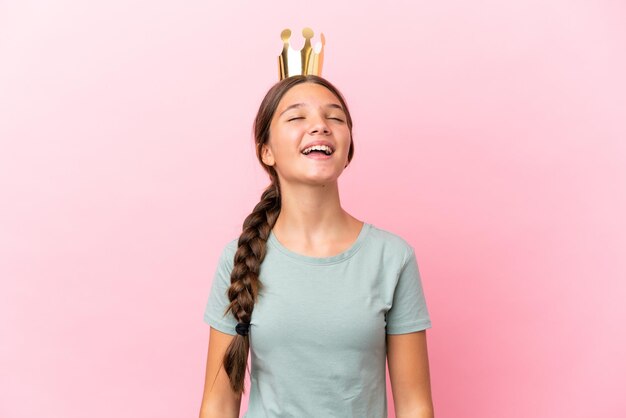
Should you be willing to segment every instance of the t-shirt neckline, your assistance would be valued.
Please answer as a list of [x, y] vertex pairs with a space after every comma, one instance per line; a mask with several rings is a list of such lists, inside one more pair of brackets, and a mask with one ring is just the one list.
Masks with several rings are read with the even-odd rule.
[[290, 250], [281, 244], [275, 236], [272, 229], [270, 232], [268, 243], [284, 254], [299, 261], [312, 264], [331, 264], [343, 261], [349, 258], [357, 252], [363, 243], [372, 225], [370, 223], [364, 222], [360, 231], [356, 239], [352, 244], [352, 245], [342, 252], [333, 256], [325, 257], [314, 257], [301, 254]]

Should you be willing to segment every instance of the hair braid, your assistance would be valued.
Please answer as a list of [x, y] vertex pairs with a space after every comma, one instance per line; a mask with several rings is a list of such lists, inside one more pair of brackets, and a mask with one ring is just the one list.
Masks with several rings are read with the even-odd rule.
[[[264, 191], [259, 202], [249, 216], [245, 219], [234, 258], [234, 265], [231, 275], [231, 284], [228, 290], [230, 304], [224, 313], [232, 312], [238, 322], [250, 324], [252, 312], [259, 292], [262, 288], [262, 284], [259, 278], [260, 267], [266, 252], [266, 242], [280, 212], [280, 192], [278, 184], [273, 181]], [[244, 381], [249, 345], [249, 336], [236, 335], [224, 355], [224, 367], [229, 377], [232, 389], [237, 393], [244, 393]]]

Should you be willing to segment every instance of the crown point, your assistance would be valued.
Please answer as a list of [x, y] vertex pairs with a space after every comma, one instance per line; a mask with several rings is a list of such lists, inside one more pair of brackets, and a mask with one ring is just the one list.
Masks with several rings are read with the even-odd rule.
[[324, 46], [322, 42], [319, 41], [314, 45], [313, 50], [314, 53], [319, 55], [321, 52]]
[[305, 75], [312, 74], [321, 76], [321, 72], [323, 60], [323, 49], [325, 42], [324, 34], [320, 32], [321, 41], [316, 42], [315, 46], [312, 47], [311, 43], [314, 33], [311, 28], [307, 27], [302, 30], [302, 34], [305, 39], [304, 46], [298, 51], [291, 48], [290, 43], [291, 29], [284, 29], [281, 33], [281, 38], [283, 42], [283, 49], [281, 53], [278, 57], [279, 71], [279, 80], [295, 75]]

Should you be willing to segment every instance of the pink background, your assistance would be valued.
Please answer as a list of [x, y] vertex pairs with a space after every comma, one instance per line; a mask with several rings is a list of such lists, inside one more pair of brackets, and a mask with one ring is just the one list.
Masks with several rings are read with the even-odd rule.
[[296, 2], [115, 0], [105, 2], [0, 0], [0, 416], [8, 418], [194, 417], [199, 413], [209, 328], [201, 319], [219, 253], [226, 242], [236, 236], [268, 180], [255, 159], [251, 136], [252, 121], [264, 92], [276, 81], [281, 29], [311, 27], [327, 36], [324, 75], [344, 91], [355, 122], [355, 159], [340, 179], [342, 203], [355, 216], [403, 236], [415, 247], [433, 322], [428, 333], [434, 402], [437, 418], [566, 417], [626, 417], [625, 379], [626, 261], [626, 7], [622, 1], [519, 0], [505, 1]]

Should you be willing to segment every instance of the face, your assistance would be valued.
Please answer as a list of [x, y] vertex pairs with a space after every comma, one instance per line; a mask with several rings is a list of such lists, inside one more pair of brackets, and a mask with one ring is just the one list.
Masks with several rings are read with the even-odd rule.
[[[340, 102], [334, 94], [322, 85], [306, 82], [294, 86], [282, 97], [271, 121], [269, 139], [262, 149], [262, 159], [265, 164], [273, 166], [282, 181], [316, 184], [322, 184], [336, 181], [348, 162], [348, 153], [351, 139], [346, 117]], [[318, 141], [326, 143], [333, 151], [328, 157], [325, 152], [312, 152], [306, 155], [302, 151]]]

